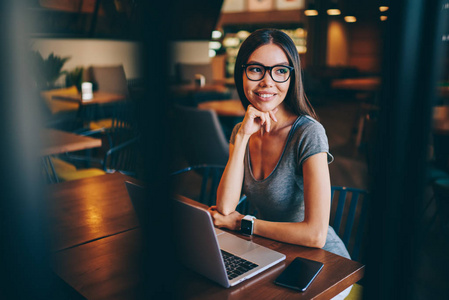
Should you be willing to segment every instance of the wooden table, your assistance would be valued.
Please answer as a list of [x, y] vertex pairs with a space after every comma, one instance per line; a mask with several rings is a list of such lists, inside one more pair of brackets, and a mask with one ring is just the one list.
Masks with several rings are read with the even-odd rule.
[[331, 87], [335, 89], [350, 90], [357, 91], [370, 92], [374, 92], [379, 90], [381, 83], [381, 78], [377, 77], [367, 77], [365, 78], [352, 78], [340, 79], [336, 79], [331, 82]]
[[231, 99], [229, 100], [225, 100], [209, 101], [203, 102], [198, 104], [198, 108], [206, 110], [208, 109], [213, 110], [217, 113], [218, 116], [235, 117], [243, 117], [246, 112], [242, 105], [241, 101], [238, 99]]
[[93, 92], [93, 99], [82, 99], [81, 94], [62, 94], [58, 95], [57, 93], [52, 96], [52, 99], [57, 100], [61, 100], [80, 103], [78, 104], [83, 105], [106, 104], [113, 103], [123, 101], [126, 99], [126, 96], [122, 94], [109, 93], [105, 92]]
[[105, 92], [93, 92], [93, 99], [82, 99], [82, 94], [61, 94], [55, 93], [52, 97], [53, 100], [59, 100], [79, 103], [79, 108], [77, 113], [77, 117], [80, 121], [83, 127], [89, 128], [89, 124], [92, 120], [106, 118], [104, 110], [104, 105], [114, 105], [114, 110], [121, 110], [117, 106], [124, 103], [126, 99], [126, 95], [122, 94], [111, 93]]
[[435, 106], [433, 109], [433, 129], [435, 133], [446, 135], [449, 135], [449, 106]]
[[76, 151], [94, 148], [102, 146], [102, 141], [101, 139], [84, 136], [68, 132], [52, 129], [43, 129], [41, 132], [41, 139], [43, 142], [43, 146], [40, 152], [41, 156], [46, 156], [50, 155]]
[[102, 141], [101, 139], [89, 137], [67, 132], [53, 129], [44, 129], [40, 132], [43, 145], [40, 151], [44, 168], [48, 177], [49, 182], [59, 182], [57, 174], [51, 159], [51, 155], [88, 149], [100, 147], [102, 146]]
[[[52, 238], [53, 260], [53, 268], [58, 275], [88, 299], [140, 299], [143, 279], [140, 274], [142, 261], [141, 250], [142, 244], [141, 229], [137, 227], [138, 223], [124, 184], [129, 177], [116, 173], [63, 183], [49, 187], [48, 192], [50, 227], [55, 230]], [[176, 285], [175, 290], [179, 299], [226, 299], [230, 298], [247, 299], [328, 299], [342, 291], [362, 278], [364, 271], [364, 265], [323, 250], [297, 246], [278, 242], [260, 237], [253, 237], [253, 241], [287, 255], [286, 261], [234, 287], [227, 289], [189, 270], [182, 267], [171, 278]], [[297, 256], [324, 262], [323, 270], [304, 294], [275, 285], [273, 281], [288, 264]], [[157, 241], [152, 241], [156, 247], [162, 247]], [[193, 200], [183, 198], [183, 200], [194, 204]]]

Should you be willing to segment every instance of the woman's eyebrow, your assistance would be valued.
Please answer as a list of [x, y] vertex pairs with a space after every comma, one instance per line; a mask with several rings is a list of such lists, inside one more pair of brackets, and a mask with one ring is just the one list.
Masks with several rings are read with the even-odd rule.
[[[246, 64], [254, 64], [263, 65], [263, 66], [265, 65], [257, 61], [250, 61]], [[288, 67], [289, 63], [287, 62], [279, 62], [281, 63], [277, 63], [272, 66], [281, 65], [287, 65]]]

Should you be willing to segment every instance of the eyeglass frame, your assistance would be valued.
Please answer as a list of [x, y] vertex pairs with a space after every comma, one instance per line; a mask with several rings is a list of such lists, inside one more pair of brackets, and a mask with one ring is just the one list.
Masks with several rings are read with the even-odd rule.
[[[294, 70], [294, 67], [290, 66], [282, 65], [276, 65], [269, 67], [270, 66], [265, 66], [261, 64], [256, 63], [253, 63], [249, 64], [243, 64], [242, 67], [245, 73], [248, 80], [253, 81], [260, 81], [265, 77], [267, 69], [269, 72], [269, 74], [273, 81], [277, 82], [278, 83], [283, 83], [289, 80]], [[287, 79], [283, 81], [278, 81], [273, 78], [272, 73], [272, 69], [276, 67], [284, 67], [290, 70], [290, 73]], [[264, 73], [261, 78], [257, 80], [251, 79], [249, 77], [247, 73], [247, 67], [253, 65], [260, 66], [264, 68]]]

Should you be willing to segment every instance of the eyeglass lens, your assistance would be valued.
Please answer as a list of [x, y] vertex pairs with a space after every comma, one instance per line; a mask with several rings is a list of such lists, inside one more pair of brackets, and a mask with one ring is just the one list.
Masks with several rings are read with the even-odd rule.
[[289, 79], [290, 75], [290, 69], [284, 66], [265, 67], [260, 65], [248, 65], [246, 68], [246, 73], [248, 77], [248, 79], [256, 81], [261, 80], [264, 76], [266, 71], [271, 69], [270, 74], [273, 80], [277, 82], [283, 82]]

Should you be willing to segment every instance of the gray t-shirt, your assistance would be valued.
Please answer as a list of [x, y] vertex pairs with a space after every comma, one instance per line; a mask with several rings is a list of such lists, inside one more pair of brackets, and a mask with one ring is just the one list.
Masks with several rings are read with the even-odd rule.
[[[324, 128], [319, 122], [308, 116], [300, 116], [294, 123], [288, 135], [286, 145], [276, 166], [270, 175], [266, 178], [262, 180], [256, 180], [253, 175], [250, 162], [250, 155], [248, 145], [247, 147], [244, 160], [244, 173], [243, 192], [247, 198], [257, 211], [257, 217], [264, 220], [278, 222], [302, 222], [304, 219], [304, 197], [302, 164], [306, 159], [315, 154], [323, 152], [327, 153], [328, 163], [332, 162], [333, 158], [329, 151], [328, 141]], [[334, 230], [329, 226], [326, 243], [323, 249], [348, 258], [350, 257], [342, 241], [336, 234]], [[234, 145], [235, 136], [241, 126], [241, 122], [235, 126], [229, 142]]]

